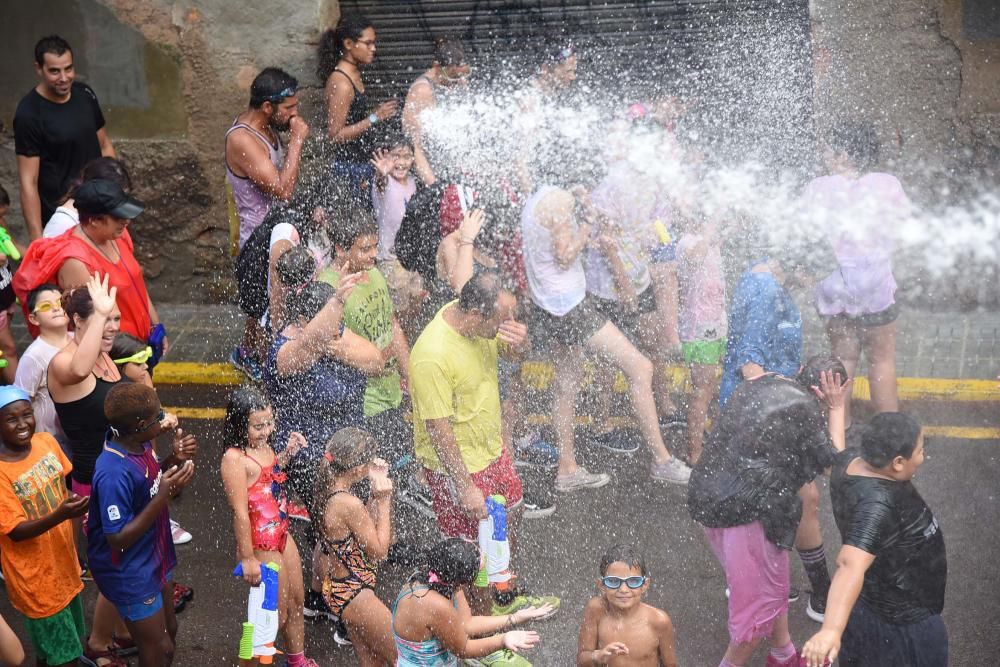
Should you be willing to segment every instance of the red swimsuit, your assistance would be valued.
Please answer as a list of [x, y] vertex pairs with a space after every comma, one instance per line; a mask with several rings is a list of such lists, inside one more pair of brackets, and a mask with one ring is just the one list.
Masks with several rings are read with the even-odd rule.
[[259, 477], [248, 489], [247, 493], [253, 550], [283, 552], [287, 539], [289, 524], [286, 512], [287, 499], [283, 486], [286, 476], [275, 463], [271, 468], [265, 467], [244, 451], [245, 456], [255, 463], [261, 470]]

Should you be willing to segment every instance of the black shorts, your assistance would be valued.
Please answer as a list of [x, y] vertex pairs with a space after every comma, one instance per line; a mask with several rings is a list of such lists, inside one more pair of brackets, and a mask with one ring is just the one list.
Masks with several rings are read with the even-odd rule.
[[531, 302], [528, 313], [529, 325], [528, 323], [533, 349], [545, 351], [551, 348], [553, 342], [568, 346], [581, 346], [609, 320], [598, 308], [594, 297], [587, 295], [584, 300], [563, 316], [555, 316]]
[[656, 311], [657, 306], [653, 289], [651, 285], [637, 296], [637, 304], [636, 311], [623, 307], [620, 301], [604, 299], [594, 297], [598, 310], [604, 315], [620, 330], [624, 333], [634, 345], [638, 344], [641, 329], [640, 320], [642, 316]]
[[941, 615], [934, 615], [915, 623], [904, 625], [888, 624], [859, 600], [854, 606], [842, 638], [842, 647], [839, 657], [839, 664], [843, 667], [948, 667], [948, 639], [946, 627]]
[[836, 315], [831, 318], [839, 323], [852, 324], [858, 327], [862, 327], [866, 328], [884, 326], [893, 322], [898, 318], [900, 310], [897, 302], [893, 304], [884, 310], [874, 313], [870, 313], [854, 316], [849, 316], [845, 314]]

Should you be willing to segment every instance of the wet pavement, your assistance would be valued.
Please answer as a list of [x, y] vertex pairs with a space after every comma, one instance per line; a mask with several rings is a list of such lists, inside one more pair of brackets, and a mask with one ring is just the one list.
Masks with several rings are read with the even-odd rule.
[[[562, 597], [560, 614], [536, 626], [543, 638], [539, 647], [528, 655], [535, 665], [566, 667], [575, 664], [576, 638], [584, 605], [595, 589], [599, 556], [608, 545], [618, 542], [634, 543], [644, 553], [653, 582], [647, 601], [668, 611], [674, 622], [681, 665], [715, 667], [726, 646], [726, 604], [723, 575], [685, 507], [685, 489], [650, 482], [646, 474], [648, 459], [644, 452], [617, 458], [587, 446], [580, 438], [585, 461], [590, 469], [611, 471], [614, 481], [605, 488], [560, 497], [557, 513], [549, 518], [525, 522], [515, 566], [526, 583], [537, 592], [553, 593]], [[950, 634], [952, 666], [961, 667], [983, 664], [1000, 653], [1000, 637], [996, 632], [1000, 612], [1000, 531], [1000, 440], [927, 439], [928, 458], [915, 483], [939, 519], [948, 547], [949, 577], [945, 615]], [[199, 469], [193, 484], [172, 507], [172, 515], [195, 536], [192, 543], [177, 548], [179, 560], [176, 579], [196, 588], [195, 599], [180, 616], [176, 665], [235, 665], [240, 625], [245, 616], [246, 586], [229, 575], [235, 560], [230, 514], [218, 477], [220, 421], [189, 420], [182, 424], [201, 438]], [[997, 405], [923, 403], [906, 406], [922, 421], [995, 426], [1000, 422]], [[355, 665], [352, 649], [335, 646], [330, 623], [307, 624], [307, 653], [324, 666]], [[226, 391], [218, 388], [163, 387], [160, 391], [164, 404], [180, 406], [223, 405]], [[407, 542], [426, 545], [437, 539], [432, 522], [397, 504], [396, 521]], [[805, 616], [806, 594], [791, 606], [791, 630], [798, 645], [819, 627]], [[829, 562], [832, 568], [839, 543], [824, 483], [822, 513]], [[382, 600], [391, 600], [408, 571], [390, 566], [382, 572], [378, 594]], [[26, 637], [20, 620], [0, 594], [0, 610], [22, 638]], [[807, 591], [808, 583], [797, 557], [792, 555], [793, 586]], [[95, 592], [94, 583], [87, 583], [88, 619]], [[749, 664], [764, 665], [763, 651]]]

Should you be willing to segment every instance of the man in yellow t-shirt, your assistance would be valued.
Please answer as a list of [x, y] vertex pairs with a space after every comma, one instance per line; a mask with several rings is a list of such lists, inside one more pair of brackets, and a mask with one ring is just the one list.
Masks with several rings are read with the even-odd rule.
[[509, 509], [520, 505], [522, 498], [521, 484], [509, 453], [504, 450], [501, 434], [501, 413], [497, 363], [499, 350], [514, 356], [527, 348], [527, 328], [515, 320], [516, 300], [513, 294], [501, 288], [497, 274], [487, 272], [475, 276], [464, 286], [458, 299], [444, 306], [422, 332], [410, 352], [410, 378], [416, 457], [426, 470], [435, 513], [442, 533], [448, 536], [475, 539], [478, 533], [478, 521], [486, 516], [485, 497], [494, 494], [504, 495]]

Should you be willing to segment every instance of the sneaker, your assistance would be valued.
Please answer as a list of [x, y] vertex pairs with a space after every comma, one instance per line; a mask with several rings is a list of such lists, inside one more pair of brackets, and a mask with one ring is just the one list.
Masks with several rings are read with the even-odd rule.
[[175, 613], [180, 613], [185, 607], [187, 603], [193, 599], [194, 595], [193, 589], [180, 583], [175, 582], [173, 596], [173, 601]]
[[478, 658], [469, 658], [464, 660], [464, 665], [471, 667], [531, 667], [532, 663], [519, 654], [508, 649], [502, 649], [485, 656]]
[[88, 564], [86, 561], [80, 561], [81, 575], [81, 581], [93, 581], [93, 577]]
[[304, 618], [315, 622], [326, 620], [338, 621], [337, 617], [331, 612], [322, 594], [311, 589], [306, 591], [303, 612]]
[[[320, 667], [318, 663], [314, 659], [310, 658], [304, 658], [304, 662], [300, 663], [303, 667]], [[286, 667], [287, 667], [288, 663], [286, 661]]]
[[653, 463], [650, 468], [650, 477], [654, 480], [674, 484], [687, 485], [691, 474], [691, 468], [674, 456], [666, 462], [661, 464]]
[[825, 618], [825, 610], [826, 600], [822, 599], [815, 595], [810, 594], [806, 609], [806, 613], [809, 618], [815, 622], [823, 624]]
[[523, 518], [528, 519], [535, 519], [544, 518], [553, 515], [556, 510], [556, 503], [540, 498], [531, 498], [526, 495], [523, 499]]
[[427, 486], [418, 481], [413, 475], [409, 475], [402, 480], [399, 490], [397, 495], [402, 502], [427, 518], [435, 518], [435, 514], [433, 508], [433, 501]]
[[190, 533], [182, 528], [177, 521], [170, 519], [171, 534], [174, 545], [179, 545], [186, 544], [192, 541], [193, 537]]
[[496, 616], [510, 615], [524, 608], [531, 607], [538, 607], [548, 604], [552, 606], [552, 610], [548, 615], [534, 619], [535, 621], [542, 620], [549, 618], [557, 613], [561, 603], [560, 598], [550, 595], [536, 596], [523, 593], [516, 594], [505, 604], [495, 600], [492, 606], [491, 615]]
[[291, 519], [308, 523], [311, 523], [310, 515], [306, 507], [299, 502], [288, 500], [286, 507], [286, 516]]
[[591, 473], [582, 467], [579, 467], [576, 472], [570, 475], [558, 475], [556, 478], [556, 490], [564, 493], [576, 491], [582, 489], [591, 489], [603, 487], [608, 484], [610, 480], [610, 476], [604, 473]]
[[237, 347], [231, 354], [228, 361], [238, 370], [244, 373], [251, 381], [260, 382], [263, 378], [263, 369], [258, 361], [249, 356], [245, 350], [241, 347]]
[[336, 623], [334, 634], [334, 641], [338, 646], [347, 647], [353, 646], [353, 643], [350, 639], [346, 627], [343, 623], [338, 620]]
[[532, 432], [515, 441], [515, 466], [521, 467], [526, 466], [536, 466], [546, 468], [552, 468], [558, 466], [558, 451], [552, 444], [543, 439], [538, 432]]
[[604, 433], [597, 434], [594, 438], [595, 443], [610, 452], [617, 454], [630, 454], [639, 450], [639, 442], [624, 431], [615, 429]]

